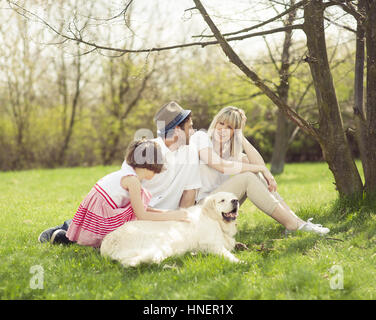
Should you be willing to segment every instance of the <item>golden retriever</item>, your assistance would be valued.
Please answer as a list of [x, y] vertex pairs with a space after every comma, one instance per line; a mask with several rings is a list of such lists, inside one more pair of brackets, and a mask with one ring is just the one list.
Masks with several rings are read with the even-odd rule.
[[104, 238], [100, 249], [101, 255], [118, 261], [125, 266], [136, 266], [141, 263], [159, 263], [168, 257], [175, 255], [180, 255], [191, 251], [195, 252], [199, 251], [221, 255], [232, 262], [240, 262], [230, 251], [234, 249], [235, 243], [234, 237], [236, 233], [236, 225], [235, 221], [238, 213], [239, 203], [235, 195], [225, 192], [220, 192], [213, 195], [208, 196], [201, 205], [193, 206], [187, 209], [189, 214], [190, 222], [168, 221], [155, 221], [137, 220], [126, 223], [122, 226], [109, 234]]

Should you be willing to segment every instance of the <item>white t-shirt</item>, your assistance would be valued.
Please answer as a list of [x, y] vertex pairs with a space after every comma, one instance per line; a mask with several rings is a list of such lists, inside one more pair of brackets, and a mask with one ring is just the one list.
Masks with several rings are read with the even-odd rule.
[[[160, 209], [174, 210], [178, 208], [184, 190], [199, 189], [201, 186], [199, 159], [197, 149], [187, 145], [180, 146], [176, 151], [171, 151], [165, 144], [162, 138], [160, 137], [152, 139], [160, 145], [165, 162], [165, 170], [160, 173], [155, 175], [151, 180], [142, 180], [142, 186], [151, 193], [152, 197], [148, 206]], [[124, 161], [123, 166], [127, 163]]]
[[[209, 194], [219, 186], [231, 176], [222, 173], [214, 169], [209, 166], [204, 162], [200, 159], [200, 174], [202, 186], [197, 194], [196, 199], [197, 202], [209, 195]], [[193, 134], [190, 139], [190, 145], [196, 147], [198, 152], [206, 148], [212, 148], [214, 153], [213, 144], [208, 134], [204, 131], [200, 130]]]
[[136, 173], [132, 167], [125, 163], [120, 170], [111, 173], [105, 176], [98, 181], [97, 184], [100, 188], [102, 195], [107, 198], [107, 200], [113, 203], [114, 202], [118, 208], [125, 207], [130, 201], [130, 197], [128, 191], [124, 189], [121, 185], [121, 178], [125, 176], [132, 175], [136, 175]]

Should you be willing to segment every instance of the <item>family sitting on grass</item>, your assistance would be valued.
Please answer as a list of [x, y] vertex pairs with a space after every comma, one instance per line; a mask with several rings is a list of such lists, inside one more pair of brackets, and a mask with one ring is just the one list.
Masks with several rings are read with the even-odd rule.
[[214, 118], [206, 132], [202, 130], [194, 132], [190, 110], [185, 110], [173, 101], [164, 105], [154, 117], [158, 131], [158, 137], [150, 140], [138, 140], [129, 145], [125, 159], [121, 169], [107, 175], [98, 181], [81, 203], [73, 219], [66, 221], [61, 225], [43, 231], [37, 239], [42, 243], [62, 244], [75, 243], [99, 248], [104, 237], [127, 222], [134, 220], [173, 220], [190, 222], [185, 208], [199, 204], [209, 195], [220, 192], [231, 192], [237, 196], [241, 205], [247, 198], [260, 209], [285, 227], [287, 232], [299, 230], [325, 235], [330, 229], [312, 223], [310, 218], [306, 223], [291, 210], [278, 193], [276, 181], [266, 166], [262, 157], [242, 134], [247, 120], [244, 111], [232, 106], [223, 108]]

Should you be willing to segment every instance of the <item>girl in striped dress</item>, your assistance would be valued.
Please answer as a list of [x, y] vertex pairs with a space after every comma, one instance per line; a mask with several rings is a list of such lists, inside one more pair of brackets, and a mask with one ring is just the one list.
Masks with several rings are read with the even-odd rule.
[[149, 140], [140, 140], [132, 143], [128, 148], [126, 156], [127, 165], [124, 165], [121, 170], [108, 174], [97, 182], [81, 203], [66, 233], [66, 237], [71, 241], [79, 244], [88, 246], [99, 247], [105, 235], [130, 221], [138, 219], [143, 220], [169, 220], [188, 221], [186, 211], [182, 210], [167, 211], [154, 209], [147, 206], [151, 197], [149, 192], [141, 186], [141, 181], [145, 179], [148, 180], [152, 179], [154, 175], [160, 173], [163, 168], [162, 153], [159, 145], [153, 141]]

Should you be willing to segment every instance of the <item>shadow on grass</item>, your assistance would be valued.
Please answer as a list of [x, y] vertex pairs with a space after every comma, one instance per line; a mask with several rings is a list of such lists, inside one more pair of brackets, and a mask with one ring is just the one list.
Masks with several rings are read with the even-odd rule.
[[245, 223], [238, 228], [238, 232], [236, 237], [237, 241], [241, 242], [247, 245], [250, 250], [257, 251], [265, 258], [272, 254], [287, 255], [294, 253], [306, 254], [310, 250], [318, 243], [323, 241], [327, 241], [328, 245], [344, 242], [360, 235], [366, 238], [370, 239], [376, 235], [376, 203], [374, 200], [370, 201], [345, 199], [347, 200], [338, 200], [329, 205], [318, 207], [308, 207], [302, 209], [296, 214], [304, 220], [314, 217], [313, 223], [319, 223], [330, 228], [330, 233], [325, 236], [300, 232], [293, 233], [286, 237], [284, 233], [285, 230], [283, 226], [274, 221], [267, 221], [252, 227]]

